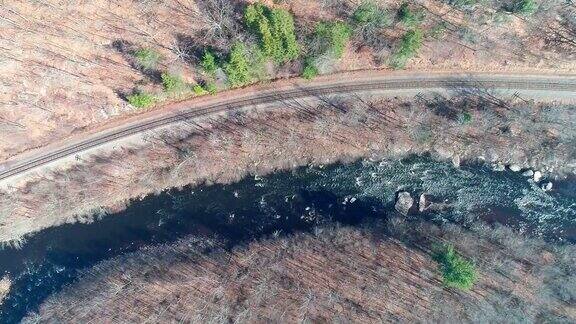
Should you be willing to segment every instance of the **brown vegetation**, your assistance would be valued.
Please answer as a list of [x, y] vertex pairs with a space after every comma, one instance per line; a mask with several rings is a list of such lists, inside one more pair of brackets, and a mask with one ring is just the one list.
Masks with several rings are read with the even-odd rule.
[[488, 161], [503, 161], [559, 174], [572, 172], [575, 164], [576, 112], [573, 107], [525, 102], [518, 98], [501, 100], [484, 93], [466, 94], [448, 99], [438, 96], [420, 97], [413, 101], [373, 97], [338, 96], [277, 103], [276, 109], [258, 109], [242, 111], [198, 121], [189, 121], [142, 135], [142, 143], [84, 155], [66, 168], [35, 176], [22, 188], [13, 188], [0, 193], [0, 242], [22, 239], [24, 235], [64, 223], [88, 220], [106, 210], [101, 207], [121, 206], [129, 199], [173, 187], [215, 182], [234, 182], [249, 174], [261, 174], [308, 164], [326, 164], [341, 160], [352, 160], [362, 157], [380, 158], [384, 156], [397, 157], [413, 153], [431, 152], [444, 159], [458, 158], [474, 160], [480, 157]]
[[[41, 0], [37, 1], [11, 1], [3, 3], [0, 9], [0, 54], [2, 58], [0, 69], [0, 158], [4, 159], [34, 147], [41, 146], [117, 116], [137, 112], [122, 99], [135, 88], [153, 92], [160, 92], [160, 73], [165, 70], [181, 76], [187, 81], [195, 82], [201, 79], [198, 73], [198, 54], [206, 45], [225, 53], [235, 39], [253, 39], [240, 22], [241, 10], [247, 1], [201, 0], [137, 1], [98, 0], [80, 5], [70, 1]], [[544, 1], [540, 9], [529, 18], [503, 12], [500, 1], [488, 2], [465, 9], [448, 5], [448, 1], [419, 0], [411, 3], [411, 9], [425, 13], [420, 29], [435, 32], [425, 36], [425, 45], [416, 58], [406, 66], [411, 69], [531, 70], [535, 69], [574, 72], [574, 34], [573, 7], [560, 0]], [[328, 71], [386, 67], [406, 28], [395, 17], [399, 4], [395, 1], [376, 1], [386, 10], [391, 22], [389, 26], [375, 29], [363, 40], [358, 38], [347, 48], [341, 61], [331, 61]], [[279, 4], [295, 13], [300, 43], [305, 43], [318, 20], [336, 19], [347, 21], [358, 4], [354, 1], [334, 0], [290, 0]], [[162, 57], [154, 69], [143, 69], [134, 59], [134, 52], [143, 48], [152, 49]], [[280, 77], [300, 72], [299, 63], [271, 71], [271, 76]], [[374, 43], [366, 43], [365, 39], [378, 40]]]
[[[31, 315], [23, 322], [66, 323], [95, 321], [128, 322], [188, 322], [201, 323], [244, 322], [396, 322], [412, 322], [425, 320], [437, 322], [570, 322], [576, 320], [575, 272], [576, 254], [573, 246], [554, 247], [537, 240], [520, 236], [503, 227], [491, 228], [480, 226], [468, 231], [453, 225], [438, 226], [423, 222], [395, 218], [385, 224], [370, 224], [363, 230], [348, 228], [318, 228], [314, 235], [304, 234], [255, 242], [230, 250], [222, 249], [221, 242], [193, 236], [172, 245], [149, 248], [102, 263], [87, 271], [79, 281], [50, 298], [42, 305], [38, 314]], [[430, 246], [451, 241], [467, 258], [474, 260], [480, 277], [471, 291], [460, 291], [444, 287], [436, 263], [432, 260]]]

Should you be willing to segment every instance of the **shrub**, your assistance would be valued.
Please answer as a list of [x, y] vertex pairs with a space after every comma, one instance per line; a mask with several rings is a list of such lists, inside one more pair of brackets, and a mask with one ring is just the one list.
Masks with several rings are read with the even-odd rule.
[[500, 24], [508, 23], [510, 20], [511, 19], [509, 14], [505, 13], [506, 12], [497, 11], [492, 14], [492, 18], [493, 22], [497, 25], [502, 25]]
[[251, 75], [252, 79], [261, 80], [268, 79], [269, 75], [268, 76], [268, 71], [266, 68], [266, 64], [268, 61], [266, 56], [264, 52], [258, 47], [253, 46], [248, 48], [249, 58], [249, 63]]
[[476, 270], [474, 265], [457, 254], [452, 245], [444, 245], [434, 256], [435, 261], [439, 262], [440, 269], [442, 273], [444, 284], [449, 287], [452, 287], [464, 290], [469, 290], [475, 282], [477, 278]]
[[283, 52], [277, 55], [277, 60], [286, 61], [296, 59], [299, 55], [300, 50], [296, 39], [294, 23], [292, 15], [288, 11], [281, 9], [273, 9], [271, 12], [271, 18], [273, 35], [278, 35], [278, 37], [281, 41]]
[[324, 52], [330, 52], [334, 57], [338, 58], [342, 57], [345, 47], [351, 35], [351, 30], [350, 26], [345, 23], [341, 22], [321, 22], [316, 25], [315, 35], [319, 38]]
[[268, 18], [270, 10], [265, 6], [259, 3], [247, 5], [244, 14], [244, 20], [246, 25], [251, 29], [257, 33], [260, 39], [262, 49], [267, 54], [271, 56], [280, 49], [274, 47], [279, 46], [279, 44], [272, 34], [269, 18]]
[[193, 91], [196, 96], [199, 96], [207, 94], [207, 93], [213, 95], [217, 93], [217, 88], [215, 83], [209, 82], [211, 83], [207, 83], [203, 86], [199, 84], [197, 84], [193, 87]]
[[297, 43], [293, 18], [289, 12], [283, 9], [271, 9], [259, 3], [247, 5], [244, 15], [245, 24], [258, 35], [260, 42], [260, 47], [265, 55], [272, 58], [278, 62], [281, 63], [295, 59], [299, 56], [300, 49]]
[[372, 25], [375, 27], [382, 27], [386, 26], [390, 24], [390, 19], [386, 11], [378, 6], [372, 1], [364, 1], [354, 12], [352, 17], [356, 24], [360, 26], [364, 27]]
[[355, 34], [359, 37], [359, 41], [378, 50], [384, 48], [386, 45], [386, 40], [380, 33], [382, 28], [390, 25], [391, 20], [387, 12], [383, 9], [379, 7], [371, 0], [365, 0], [357, 7], [352, 16], [353, 21], [354, 19]]
[[214, 83], [211, 82], [206, 84], [206, 90], [207, 90], [209, 94], [213, 95], [217, 93], [217, 87], [215, 83]]
[[470, 7], [478, 3], [478, 0], [447, 0], [446, 2], [451, 5], [458, 8], [463, 8]]
[[248, 84], [252, 81], [252, 77], [249, 64], [248, 58], [249, 54], [246, 46], [242, 43], [237, 42], [233, 45], [228, 57], [228, 61], [224, 64], [224, 71], [227, 73], [228, 81], [231, 87], [239, 87]]
[[458, 122], [463, 125], [465, 125], [471, 123], [473, 119], [472, 115], [468, 112], [462, 112], [458, 117]]
[[304, 63], [304, 67], [302, 73], [302, 77], [308, 80], [315, 78], [319, 73], [318, 69], [315, 65], [313, 61], [311, 59], [307, 59]]
[[400, 7], [398, 12], [398, 16], [401, 22], [405, 24], [406, 26], [410, 27], [414, 27], [422, 22], [424, 15], [422, 12], [418, 11], [412, 11], [409, 6], [408, 2], [404, 2]]
[[352, 16], [355, 22], [360, 23], [367, 23], [372, 21], [377, 18], [378, 9], [377, 5], [373, 2], [369, 1], [365, 1], [355, 10]]
[[458, 31], [460, 39], [465, 43], [472, 44], [476, 44], [478, 41], [478, 35], [472, 29], [463, 27], [465, 28], [462, 28]]
[[420, 144], [428, 144], [434, 140], [434, 130], [432, 126], [423, 123], [419, 123], [409, 128], [409, 135], [412, 140]]
[[510, 8], [510, 11], [514, 13], [518, 13], [524, 15], [530, 15], [534, 13], [537, 9], [538, 8], [537, 4], [535, 0], [514, 0]]
[[185, 85], [185, 83], [180, 76], [171, 74], [166, 72], [165, 72], [161, 74], [162, 84], [165, 90], [165, 91], [170, 92], [178, 91], [183, 89]]
[[418, 29], [408, 31], [402, 38], [399, 48], [394, 55], [392, 59], [392, 66], [399, 68], [404, 67], [406, 61], [417, 53], [421, 46], [423, 41], [423, 32], [419, 29]]
[[146, 108], [152, 105], [156, 100], [154, 96], [153, 95], [142, 92], [136, 92], [131, 95], [127, 96], [127, 99], [130, 104], [138, 108]]
[[215, 73], [218, 67], [216, 62], [216, 58], [214, 54], [210, 51], [209, 50], [205, 50], [200, 64], [204, 71], [209, 74], [212, 75]]
[[429, 31], [429, 36], [435, 39], [439, 39], [443, 37], [445, 35], [447, 28], [447, 23], [443, 21], [433, 26]]
[[160, 60], [160, 54], [155, 51], [151, 49], [142, 48], [134, 52], [134, 56], [138, 65], [139, 66], [144, 69], [155, 69], [158, 64]]
[[192, 89], [194, 93], [196, 96], [200, 96], [205, 94], [208, 92], [199, 84], [195, 84]]

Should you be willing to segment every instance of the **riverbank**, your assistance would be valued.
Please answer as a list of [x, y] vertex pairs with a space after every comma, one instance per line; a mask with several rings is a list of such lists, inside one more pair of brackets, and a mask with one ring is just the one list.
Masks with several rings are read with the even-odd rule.
[[[278, 321], [300, 322], [305, 320], [358, 322], [391, 321], [413, 322], [425, 318], [437, 322], [455, 321], [462, 322], [506, 322], [547, 320], [556, 321], [575, 321], [574, 292], [564, 285], [574, 280], [574, 246], [554, 247], [537, 240], [523, 237], [503, 227], [487, 228], [480, 226], [468, 231], [453, 225], [437, 226], [426, 222], [393, 218], [386, 223], [371, 223], [363, 228], [335, 227], [316, 228], [313, 233], [261, 240], [228, 251], [221, 241], [189, 237], [174, 244], [152, 247], [104, 262], [84, 272], [81, 279], [45, 301], [38, 312], [24, 319], [24, 324], [40, 321], [73, 322], [95, 320], [141, 322], [152, 318], [156, 321], [233, 322]], [[438, 266], [433, 260], [433, 245], [453, 244], [464, 257], [474, 260], [479, 279], [469, 292], [443, 286]]]
[[162, 191], [168, 188], [207, 183], [228, 183], [240, 180], [248, 174], [259, 175], [309, 164], [320, 165], [341, 161], [351, 161], [364, 157], [376, 159], [387, 157], [397, 158], [411, 154], [431, 153], [439, 159], [450, 160], [457, 165], [465, 161], [483, 161], [517, 166], [523, 170], [528, 168], [541, 171], [547, 178], [573, 173], [576, 166], [574, 147], [576, 111], [572, 106], [528, 102], [515, 97], [501, 98], [481, 92], [447, 97], [440, 95], [422, 95], [411, 100], [384, 98], [368, 94], [364, 96], [321, 96], [311, 100], [293, 100], [259, 108], [249, 109], [232, 114], [182, 122], [171, 127], [147, 133], [132, 144], [87, 156], [63, 169], [35, 177], [23, 187], [11, 189], [0, 194], [0, 242], [17, 242], [26, 235], [46, 228], [68, 223], [89, 221], [94, 217], [125, 206], [131, 199]]
[[[173, 189], [132, 203], [124, 211], [96, 220], [89, 224], [69, 224], [44, 230], [33, 236], [20, 248], [6, 248], [0, 251], [0, 263], [4, 272], [10, 274], [12, 284], [11, 291], [0, 310], [0, 317], [9, 323], [18, 323], [26, 314], [37, 311], [40, 304], [50, 295], [73, 283], [81, 273], [104, 261], [141, 250], [146, 251], [159, 245], [170, 246], [191, 235], [221, 244], [223, 249], [237, 248], [254, 241], [268, 238], [272, 240], [303, 232], [314, 233], [314, 227], [331, 226], [336, 223], [355, 227], [363, 222], [390, 221], [403, 232], [420, 226], [413, 220], [424, 220], [438, 224], [452, 224], [464, 231], [480, 231], [483, 236], [497, 236], [516, 253], [530, 253], [530, 245], [518, 246], [518, 239], [547, 240], [546, 245], [566, 245], [576, 243], [576, 205], [574, 188], [558, 186], [558, 191], [544, 192], [519, 173], [510, 171], [496, 172], [485, 166], [464, 164], [456, 169], [451, 162], [439, 162], [427, 157], [413, 157], [402, 160], [392, 159], [377, 161], [364, 160], [355, 163], [305, 167], [264, 176], [244, 178], [239, 182]], [[415, 200], [407, 215], [400, 214], [395, 207], [400, 192], [410, 194]]]

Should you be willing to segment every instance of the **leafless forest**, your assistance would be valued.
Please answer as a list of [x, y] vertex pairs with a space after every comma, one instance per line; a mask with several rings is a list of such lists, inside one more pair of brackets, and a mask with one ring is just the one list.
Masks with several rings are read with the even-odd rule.
[[[67, 137], [73, 133], [122, 115], [137, 113], [121, 96], [139, 87], [157, 93], [161, 87], [158, 81], [159, 70], [181, 75], [188, 82], [197, 82], [199, 77], [197, 53], [206, 45], [225, 52], [234, 40], [250, 38], [241, 21], [241, 9], [249, 0], [202, 0], [134, 1], [101, 0], [85, 2], [45, 0], [33, 1], [16, 0], [4, 2], [0, 8], [0, 118], [0, 159]], [[575, 35], [574, 4], [561, 0], [541, 0], [537, 11], [528, 17], [502, 11], [502, 5], [510, 1], [487, 1], [464, 7], [453, 5], [459, 1], [418, 0], [409, 2], [412, 11], [422, 16], [421, 28], [426, 31], [425, 44], [418, 55], [407, 64], [408, 69], [519, 71], [529, 70], [552, 71], [565, 73], [574, 72]], [[400, 1], [376, 1], [387, 13], [391, 24], [380, 28], [364, 28], [346, 48], [342, 60], [323, 65], [327, 72], [371, 68], [387, 68], [386, 63], [407, 27], [395, 19]], [[298, 40], [305, 44], [316, 22], [323, 20], [346, 20], [361, 2], [345, 0], [288, 0], [265, 3], [287, 8], [295, 15]], [[134, 60], [127, 52], [140, 48], [148, 48], [158, 52], [161, 58], [156, 70], [146, 72], [135, 67]], [[281, 69], [273, 68], [269, 77], [282, 77], [299, 73], [299, 62]]]
[[[393, 218], [386, 224], [367, 224], [364, 229], [344, 228], [317, 228], [314, 234], [303, 234], [260, 241], [230, 250], [222, 248], [222, 242], [198, 237], [190, 237], [172, 245], [153, 247], [101, 263], [83, 274], [80, 280], [47, 300], [37, 314], [31, 314], [23, 323], [67, 323], [95, 321], [164, 323], [169, 322], [211, 323], [234, 322], [244, 323], [285, 322], [412, 322], [416, 321], [498, 323], [547, 321], [565, 323], [576, 321], [576, 253], [573, 246], [555, 247], [538, 240], [523, 237], [504, 227], [490, 228], [479, 225], [468, 231], [453, 225], [438, 226], [416, 220]], [[481, 277], [471, 291], [459, 291], [443, 287], [437, 265], [431, 258], [431, 245], [451, 242], [467, 257], [473, 259]]]
[[516, 97], [499, 99], [483, 91], [447, 98], [438, 95], [421, 96], [409, 101], [384, 99], [376, 97], [321, 97], [310, 100], [283, 102], [273, 109], [250, 109], [199, 121], [183, 122], [177, 126], [143, 135], [144, 144], [86, 157], [65, 169], [37, 176], [23, 188], [14, 188], [0, 194], [0, 242], [17, 241], [26, 234], [68, 222], [89, 221], [92, 217], [123, 206], [130, 199], [161, 191], [167, 188], [218, 182], [234, 182], [249, 174], [261, 174], [308, 164], [326, 164], [338, 161], [349, 161], [364, 157], [376, 158], [401, 156], [430, 152], [442, 159], [500, 161], [541, 170], [549, 177], [573, 172], [576, 159], [576, 111], [573, 106], [531, 103]]
[[[314, 232], [268, 238], [227, 249], [224, 240], [193, 235], [170, 245], [155, 246], [107, 260], [84, 272], [81, 279], [45, 301], [37, 314], [29, 314], [24, 323], [133, 322], [184, 322], [207, 323], [236, 322], [418, 322], [576, 322], [576, 251], [573, 245], [559, 246], [523, 236], [505, 227], [439, 225], [408, 217], [393, 217], [384, 222], [375, 221], [360, 228], [320, 226]], [[261, 175], [300, 166], [428, 153], [459, 166], [463, 161], [482, 161], [541, 171], [547, 178], [576, 174], [576, 106], [529, 101], [518, 95], [501, 96], [479, 85], [473, 90], [452, 89], [450, 96], [429, 93], [410, 98], [384, 98], [371, 94], [320, 96], [278, 102], [269, 107], [253, 107], [207, 118], [190, 120], [139, 135], [135, 141], [83, 155], [61, 167], [32, 174], [20, 185], [0, 190], [0, 244], [23, 244], [27, 235], [65, 223], [84, 222], [120, 210], [133, 200], [171, 188], [237, 181], [248, 175]], [[192, 94], [167, 94], [161, 74], [170, 73], [190, 86], [205, 84], [200, 55], [208, 47], [223, 57], [237, 40], [253, 44], [255, 37], [242, 22], [243, 8], [254, 0], [97, 0], [85, 2], [53, 0], [9, 0], [0, 4], [0, 160], [142, 111], [127, 102], [127, 95], [143, 90], [159, 99], [149, 109], [162, 109], [162, 103], [189, 98]], [[511, 9], [517, 1], [415, 0], [404, 3], [394, 0], [374, 0], [388, 21], [379, 25], [356, 26], [339, 59], [321, 55], [317, 62], [320, 74], [365, 69], [390, 69], [393, 56], [414, 23], [422, 32], [422, 46], [404, 65], [409, 70], [576, 73], [576, 7], [571, 0], [539, 0], [529, 14]], [[299, 44], [311, 43], [318, 21], [350, 21], [361, 0], [265, 0], [266, 5], [286, 8], [293, 15]], [[443, 287], [437, 263], [432, 259], [434, 245], [448, 242], [476, 265], [480, 277], [470, 292]], [[301, 75], [308, 54], [305, 48], [300, 58], [281, 65], [268, 62], [260, 82]], [[153, 68], [143, 68], [133, 54], [144, 48], [157, 56]], [[11, 289], [8, 275], [0, 280], [0, 302]], [[229, 89], [226, 84], [217, 83], [217, 92]], [[407, 17], [399, 18], [404, 5]]]

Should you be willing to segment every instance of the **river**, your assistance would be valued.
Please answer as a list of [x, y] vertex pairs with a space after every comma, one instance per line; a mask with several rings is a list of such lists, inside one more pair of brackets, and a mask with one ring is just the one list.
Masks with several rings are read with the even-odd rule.
[[89, 224], [70, 224], [42, 231], [31, 237], [20, 249], [6, 248], [0, 251], [0, 274], [8, 274], [13, 282], [12, 289], [0, 309], [0, 323], [17, 323], [28, 313], [36, 310], [44, 299], [75, 279], [80, 271], [103, 260], [147, 246], [171, 242], [190, 234], [224, 237], [231, 246], [270, 235], [285, 235], [291, 232], [311, 230], [314, 226], [332, 222], [354, 225], [368, 218], [383, 218], [393, 212], [396, 193], [400, 190], [409, 191], [416, 200], [422, 192], [435, 202], [446, 206], [445, 210], [423, 214], [417, 213], [409, 217], [425, 217], [436, 222], [455, 222], [467, 225], [481, 219], [487, 222], [500, 222], [530, 235], [534, 235], [563, 244], [573, 244], [576, 240], [576, 183], [573, 179], [555, 183], [554, 191], [545, 192], [519, 173], [508, 171], [496, 172], [487, 166], [475, 164], [455, 168], [449, 163], [435, 161], [428, 157], [411, 157], [403, 160], [361, 161], [343, 165], [304, 167], [263, 177], [250, 177], [232, 185], [215, 185], [169, 191], [134, 202], [124, 211], [98, 219]]

